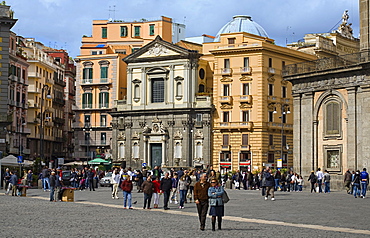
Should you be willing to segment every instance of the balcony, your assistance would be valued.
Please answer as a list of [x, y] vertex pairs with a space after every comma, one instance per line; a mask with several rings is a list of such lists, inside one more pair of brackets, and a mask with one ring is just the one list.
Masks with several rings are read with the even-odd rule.
[[268, 124], [269, 129], [278, 130], [284, 129], [285, 130], [293, 130], [293, 124], [282, 123], [270, 122]]
[[269, 67], [268, 70], [268, 74], [273, 75], [275, 74], [275, 68]]
[[250, 145], [242, 145], [240, 146], [241, 150], [245, 150], [249, 151], [251, 147]]
[[8, 79], [9, 79], [14, 82], [17, 82], [18, 81], [18, 77], [12, 74], [13, 75], [9, 75]]
[[79, 144], [77, 145], [84, 146], [109, 146], [109, 142], [106, 140], [79, 140]]
[[92, 104], [82, 104], [82, 108], [85, 109], [92, 109]]
[[54, 82], [54, 79], [48, 78], [46, 78], [46, 83], [52, 84], [53, 86]]
[[220, 103], [224, 103], [231, 104], [232, 102], [232, 96], [220, 96], [219, 99], [220, 99]]
[[269, 96], [267, 97], [268, 103], [277, 103], [277, 97], [275, 96]]
[[240, 95], [239, 100], [240, 103], [246, 103], [251, 104], [252, 102], [252, 96], [250, 95]]
[[241, 67], [240, 69], [240, 73], [243, 75], [249, 75], [253, 72], [252, 71], [251, 67]]
[[100, 79], [82, 79], [81, 85], [95, 85], [108, 84], [112, 84], [112, 79], [110, 78], [104, 78]]
[[215, 128], [220, 129], [239, 129], [237, 130], [244, 129], [251, 130], [253, 127], [253, 122], [219, 122], [215, 123]]
[[40, 93], [40, 89], [35, 87], [35, 85], [29, 85], [28, 88], [28, 92], [31, 93]]
[[99, 108], [100, 108], [104, 109], [109, 107], [109, 104], [107, 103], [99, 103]]
[[209, 96], [196, 96], [195, 102], [195, 106], [196, 108], [211, 107], [212, 102], [211, 101], [211, 97]]
[[221, 75], [226, 76], [231, 76], [232, 74], [232, 69], [230, 68], [221, 68]]
[[30, 72], [29, 70], [28, 75], [28, 77], [39, 78], [41, 78], [41, 76], [39, 72]]
[[44, 124], [44, 126], [49, 127], [53, 127], [54, 126], [54, 122], [50, 121], [45, 121]]
[[230, 151], [231, 150], [231, 146], [229, 145], [221, 145], [221, 150], [226, 151]]

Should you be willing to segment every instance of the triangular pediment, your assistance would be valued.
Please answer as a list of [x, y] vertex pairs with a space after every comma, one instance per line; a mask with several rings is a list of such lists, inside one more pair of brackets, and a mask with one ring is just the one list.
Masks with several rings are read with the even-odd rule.
[[154, 40], [140, 49], [123, 59], [127, 63], [139, 62], [148, 61], [152, 61], [172, 59], [178, 59], [187, 58], [200, 57], [200, 55], [197, 51], [189, 50], [179, 46], [163, 40], [159, 35]]

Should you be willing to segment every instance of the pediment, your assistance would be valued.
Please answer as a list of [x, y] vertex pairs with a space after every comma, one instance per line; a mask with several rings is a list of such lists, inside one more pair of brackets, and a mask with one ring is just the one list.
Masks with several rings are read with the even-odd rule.
[[165, 46], [158, 43], [156, 43], [146, 51], [146, 52], [136, 58], [151, 58], [156, 57], [173, 56], [180, 56], [181, 54], [172, 50]]

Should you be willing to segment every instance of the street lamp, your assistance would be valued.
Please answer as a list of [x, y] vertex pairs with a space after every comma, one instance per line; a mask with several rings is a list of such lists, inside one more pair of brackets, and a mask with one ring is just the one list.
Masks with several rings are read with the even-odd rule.
[[92, 129], [90, 128], [83, 128], [83, 130], [85, 133], [85, 140], [87, 143], [87, 155], [88, 157], [86, 162], [88, 163], [89, 157], [91, 160], [90, 145], [90, 134], [92, 131]]
[[[280, 157], [283, 162], [283, 150], [284, 146], [288, 146], [286, 145], [288, 144], [284, 145], [284, 139], [283, 141], [284, 135], [284, 124], [285, 124], [287, 119], [286, 116], [286, 115], [291, 113], [290, 110], [289, 105], [285, 104], [280, 104], [281, 106], [281, 116], [278, 117], [281, 119], [281, 146]], [[275, 106], [273, 113], [277, 113], [276, 108]], [[286, 144], [286, 139], [285, 142]]]
[[[50, 94], [50, 88], [48, 85], [44, 85], [42, 88], [41, 97], [40, 116], [40, 131], [39, 129], [40, 135], [40, 157], [41, 161], [44, 161], [44, 130], [43, 126], [44, 114], [43, 105], [44, 107], [44, 94], [46, 89], [47, 91], [46, 99], [50, 99], [52, 98]], [[45, 163], [46, 165], [46, 160]], [[49, 116], [48, 118], [50, 118]]]

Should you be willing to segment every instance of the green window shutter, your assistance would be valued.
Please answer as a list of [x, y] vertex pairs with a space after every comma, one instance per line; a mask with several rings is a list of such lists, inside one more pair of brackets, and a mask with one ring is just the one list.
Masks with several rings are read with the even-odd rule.
[[83, 109], [85, 106], [86, 102], [86, 98], [87, 94], [85, 92], [82, 96], [82, 101]]
[[109, 93], [105, 93], [105, 104], [107, 108], [109, 104]]
[[92, 68], [88, 68], [88, 79], [92, 79], [93, 77], [93, 69]]
[[101, 67], [101, 79], [106, 79], [107, 77], [108, 71], [108, 67]]
[[102, 29], [102, 38], [107, 38], [107, 29], [108, 28], [104, 27]]
[[150, 32], [149, 32], [152, 37], [154, 34], [154, 26], [156, 25], [153, 24], [151, 25], [150, 26]]
[[140, 26], [135, 26], [134, 29], [134, 35], [135, 37], [139, 37], [140, 35]]
[[127, 37], [127, 26], [121, 26], [121, 37]]
[[88, 104], [91, 105], [92, 105], [92, 101], [93, 95], [92, 93], [88, 93]]
[[104, 93], [99, 93], [99, 103], [101, 106], [103, 99], [101, 98], [103, 98], [102, 94]]

